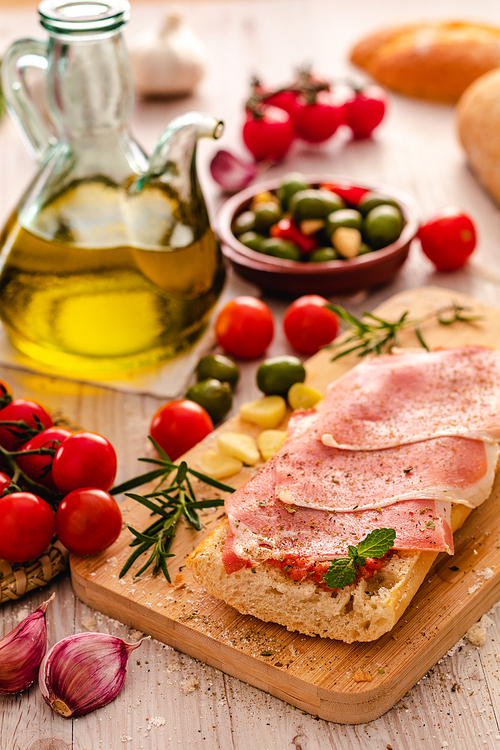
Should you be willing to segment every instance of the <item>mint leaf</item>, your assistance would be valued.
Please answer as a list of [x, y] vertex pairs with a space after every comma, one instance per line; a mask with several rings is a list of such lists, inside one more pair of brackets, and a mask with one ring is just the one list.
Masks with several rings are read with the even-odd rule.
[[353, 559], [345, 557], [343, 558], [337, 558], [333, 560], [324, 577], [324, 581], [329, 588], [342, 588], [353, 583], [356, 577], [356, 566]]
[[359, 566], [366, 567], [366, 557], [375, 558], [379, 558], [386, 554], [393, 544], [396, 537], [396, 533], [394, 529], [375, 529], [362, 540], [357, 547], [350, 545], [348, 547], [348, 557], [335, 558], [325, 573], [323, 580], [329, 588], [342, 588], [353, 583], [355, 581]]
[[392, 547], [396, 537], [396, 533], [394, 529], [375, 529], [360, 542], [357, 549], [358, 556], [374, 558], [379, 558], [386, 554], [391, 547]]

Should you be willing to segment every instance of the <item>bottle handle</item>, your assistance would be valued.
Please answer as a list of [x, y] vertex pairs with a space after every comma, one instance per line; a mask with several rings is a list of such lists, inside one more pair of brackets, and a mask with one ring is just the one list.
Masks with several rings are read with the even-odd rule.
[[48, 66], [47, 57], [47, 42], [40, 40], [26, 38], [18, 40], [11, 45], [4, 55], [1, 66], [3, 95], [8, 110], [29, 152], [38, 163], [42, 162], [48, 149], [56, 143], [26, 85], [25, 74], [26, 69], [32, 67], [46, 71]]

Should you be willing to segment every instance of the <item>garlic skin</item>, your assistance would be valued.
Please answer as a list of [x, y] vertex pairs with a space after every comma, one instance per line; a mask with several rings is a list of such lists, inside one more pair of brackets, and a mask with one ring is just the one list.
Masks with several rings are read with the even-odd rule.
[[39, 674], [39, 686], [44, 699], [52, 709], [67, 718], [82, 716], [112, 701], [118, 694], [123, 686], [126, 675], [126, 664], [131, 653], [141, 645], [142, 641], [132, 644], [128, 644], [118, 637], [94, 632], [85, 632], [66, 637], [54, 645], [47, 653], [41, 664]]
[[159, 28], [149, 28], [131, 39], [128, 45], [130, 60], [136, 91], [141, 97], [190, 94], [204, 75], [206, 55], [203, 46], [193, 32], [176, 13], [169, 13]]
[[55, 595], [54, 593], [49, 599], [42, 604], [22, 621], [0, 641], [0, 694], [7, 695], [22, 692], [30, 686], [37, 676], [40, 664], [46, 651], [47, 641], [47, 633], [45, 613], [48, 605]]

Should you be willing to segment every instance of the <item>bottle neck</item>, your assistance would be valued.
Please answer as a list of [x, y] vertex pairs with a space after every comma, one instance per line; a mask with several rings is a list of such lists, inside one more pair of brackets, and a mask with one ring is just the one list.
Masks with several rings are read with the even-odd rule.
[[68, 42], [51, 36], [48, 53], [48, 88], [47, 95], [52, 117], [59, 139], [71, 142], [101, 137], [106, 141], [114, 132], [118, 135], [127, 130], [133, 106], [133, 85], [128, 56], [121, 33], [118, 32], [103, 39]]

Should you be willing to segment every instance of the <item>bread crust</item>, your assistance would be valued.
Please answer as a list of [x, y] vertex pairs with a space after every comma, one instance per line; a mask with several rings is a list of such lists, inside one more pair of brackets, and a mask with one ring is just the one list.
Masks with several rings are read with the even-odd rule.
[[455, 103], [471, 83], [485, 73], [500, 65], [500, 28], [491, 26], [461, 21], [436, 22], [410, 24], [380, 30], [362, 39], [351, 51], [350, 61], [365, 70], [378, 82], [394, 90], [407, 95], [437, 101]]
[[500, 202], [500, 69], [496, 69], [484, 75], [473, 83], [461, 97], [457, 106], [457, 129], [459, 138], [467, 156], [468, 162], [483, 184], [498, 202]]
[[[404, 612], [429, 571], [438, 553], [426, 552], [401, 551], [390, 557], [386, 565], [371, 578], [333, 592], [327, 591], [310, 580], [295, 582], [275, 567], [265, 562], [227, 575], [222, 560], [222, 553], [229, 526], [226, 519], [188, 556], [187, 565], [199, 583], [210, 593], [244, 614], [251, 615], [267, 622], [276, 622], [291, 631], [297, 631], [309, 635], [341, 640], [347, 643], [358, 641], [372, 641], [392, 629]], [[457, 505], [452, 508], [451, 526], [454, 531], [462, 525], [471, 509]]]

